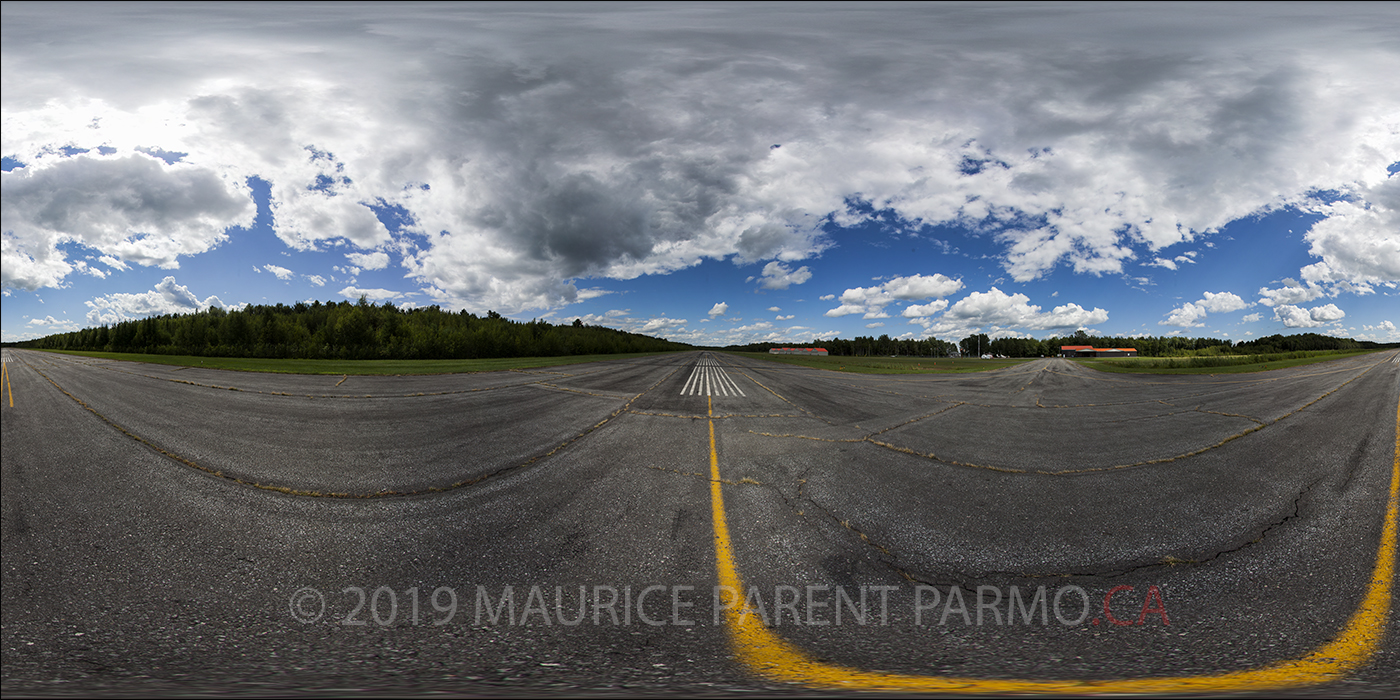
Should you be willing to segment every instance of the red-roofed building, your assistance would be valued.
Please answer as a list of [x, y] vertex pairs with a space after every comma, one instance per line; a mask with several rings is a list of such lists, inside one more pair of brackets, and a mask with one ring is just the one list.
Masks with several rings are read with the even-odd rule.
[[829, 352], [823, 348], [773, 348], [768, 351], [772, 354], [814, 355], [827, 356]]

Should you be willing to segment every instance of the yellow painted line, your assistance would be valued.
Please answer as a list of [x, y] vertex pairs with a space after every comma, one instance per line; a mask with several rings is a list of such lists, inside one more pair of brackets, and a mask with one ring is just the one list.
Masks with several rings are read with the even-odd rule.
[[1210, 675], [1106, 680], [1010, 680], [939, 676], [925, 676], [867, 671], [817, 661], [767, 628], [742, 602], [745, 590], [736, 564], [724, 507], [713, 420], [709, 420], [712, 511], [718, 584], [725, 595], [726, 629], [736, 656], [752, 672], [766, 679], [826, 690], [862, 690], [980, 694], [1187, 693], [1211, 693], [1263, 691], [1336, 682], [1368, 663], [1381, 644], [1391, 602], [1397, 542], [1397, 512], [1400, 508], [1400, 402], [1396, 414], [1396, 447], [1388, 499], [1375, 566], [1360, 606], [1333, 639], [1302, 658], [1281, 661], [1261, 668]]
[[8, 363], [4, 362], [0, 364], [0, 384], [3, 384], [7, 391], [9, 399], [9, 406], [14, 407], [12, 380], [8, 374]]

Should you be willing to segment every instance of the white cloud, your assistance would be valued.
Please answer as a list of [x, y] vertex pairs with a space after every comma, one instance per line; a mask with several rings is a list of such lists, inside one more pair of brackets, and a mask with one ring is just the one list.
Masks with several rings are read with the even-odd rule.
[[[1205, 326], [1201, 321], [1207, 317], [1207, 312], [1216, 313], [1228, 313], [1253, 306], [1234, 293], [1227, 292], [1215, 293], [1206, 291], [1200, 300], [1184, 304], [1172, 310], [1166, 320], [1159, 321], [1158, 325], [1180, 326], [1184, 328]], [[1261, 290], [1262, 293], [1268, 290]]]
[[909, 277], [895, 277], [878, 286], [846, 289], [840, 297], [841, 305], [826, 312], [827, 317], [838, 317], [862, 312], [865, 318], [887, 318], [888, 314], [882, 312], [885, 306], [898, 300], [910, 301], [945, 297], [955, 293], [963, 288], [963, 281], [951, 278], [939, 273], [927, 276], [917, 274]]
[[369, 254], [353, 253], [344, 255], [353, 265], [366, 270], [377, 270], [386, 268], [390, 261], [389, 257], [386, 253], [380, 252], [374, 252]]
[[1329, 303], [1321, 306], [1315, 307], [1309, 310], [1309, 314], [1314, 320], [1324, 322], [1333, 322], [1341, 320], [1347, 314], [1334, 304]]
[[274, 197], [272, 209], [277, 224], [276, 233], [283, 242], [296, 250], [316, 250], [323, 242], [346, 238], [361, 248], [371, 248], [391, 241], [390, 234], [370, 210], [358, 202], [345, 197], [330, 197], [298, 187], [278, 183], [273, 192]]
[[1091, 311], [1072, 303], [1055, 307], [1049, 312], [1041, 312], [1041, 306], [1028, 304], [1029, 298], [1023, 294], [1008, 295], [993, 286], [988, 292], [973, 292], [951, 306], [943, 316], [944, 322], [957, 324], [961, 327], [988, 325], [1034, 329], [1059, 329], [1074, 328], [1098, 324], [1108, 321], [1108, 312], [1096, 307]]
[[286, 281], [291, 279], [296, 274], [289, 269], [275, 265], [268, 264], [263, 266], [263, 269], [275, 275], [280, 280]]
[[767, 311], [774, 312], [779, 312], [783, 309], [777, 306], [767, 307]]
[[1006, 337], [1016, 338], [1031, 339], [1035, 337], [1031, 334], [1007, 329], [995, 329], [988, 333], [990, 338], [995, 339]]
[[1288, 278], [1282, 280], [1284, 286], [1277, 289], [1259, 288], [1260, 303], [1270, 307], [1285, 304], [1292, 305], [1312, 301], [1322, 296], [1325, 292], [1319, 286], [1310, 285], [1305, 286], [1296, 280]]
[[[41, 319], [31, 319], [26, 323], [31, 328], [26, 328], [23, 337], [27, 338], [51, 334], [75, 331], [81, 328], [77, 323], [64, 319], [55, 319], [51, 315]], [[6, 334], [6, 340], [19, 340], [22, 336]]]
[[1392, 321], [1384, 320], [1375, 325], [1363, 325], [1361, 329], [1365, 332], [1354, 336], [1359, 340], [1384, 343], [1400, 342], [1400, 330]]
[[910, 305], [903, 310], [902, 316], [910, 318], [931, 316], [947, 308], [949, 302], [943, 298], [924, 305]]
[[819, 300], [824, 301], [830, 301], [835, 299], [837, 295], [831, 294], [819, 296]]
[[1205, 324], [1197, 322], [1206, 317], [1206, 310], [1202, 305], [1195, 303], [1186, 303], [1170, 312], [1166, 320], [1159, 321], [1157, 325], [1167, 325], [1185, 327], [1199, 327]]
[[880, 289], [881, 295], [887, 295], [895, 299], [908, 300], [915, 300], [946, 297], [962, 289], [964, 285], [960, 280], [953, 279], [938, 273], [929, 276], [915, 275], [907, 277], [899, 277], [893, 278], [884, 284]]
[[305, 275], [306, 279], [315, 286], [324, 286], [326, 281], [325, 278], [319, 275]]
[[751, 324], [734, 327], [728, 331], [732, 333], [740, 333], [752, 331], [767, 330], [773, 329], [774, 325], [772, 323], [765, 321], [761, 321]]
[[787, 315], [779, 315], [775, 317], [775, 320], [790, 320], [796, 317], [794, 316], [796, 315], [791, 314]]
[[1283, 323], [1286, 328], [1305, 328], [1320, 327], [1339, 320], [1345, 317], [1345, 312], [1331, 303], [1320, 306], [1306, 309], [1291, 305], [1280, 305], [1276, 307], [1274, 319]]
[[1305, 309], [1285, 304], [1274, 309], [1274, 321], [1281, 321], [1286, 328], [1312, 328], [1323, 324], [1315, 322]]
[[720, 302], [714, 305], [708, 313], [708, 315], [712, 318], [723, 315], [728, 311], [728, 303]]
[[112, 324], [122, 321], [159, 315], [192, 313], [214, 307], [224, 308], [225, 304], [216, 296], [210, 296], [202, 301], [186, 287], [178, 284], [173, 276], [167, 276], [150, 291], [135, 294], [125, 293], [113, 293], [84, 302], [89, 308], [86, 318], [90, 325]]
[[1204, 310], [1214, 313], [1227, 313], [1247, 308], [1252, 305], [1247, 303], [1239, 296], [1229, 292], [1214, 293], [1205, 291], [1202, 299], [1197, 302]]
[[685, 319], [671, 319], [664, 316], [650, 319], [644, 323], [633, 332], [649, 335], [656, 335], [683, 328], [688, 321]]
[[843, 304], [835, 308], [828, 310], [824, 315], [828, 317], [838, 317], [865, 312], [865, 307], [860, 305]]
[[1251, 323], [1257, 322], [1262, 319], [1262, 315], [1258, 313], [1244, 315], [1241, 319], [1242, 322]]
[[84, 260], [76, 260], [72, 262], [72, 267], [79, 272], [100, 279], [104, 279], [108, 276], [107, 272], [99, 268], [93, 266], [89, 266]]
[[767, 289], [781, 290], [786, 289], [795, 284], [800, 285], [811, 278], [812, 274], [806, 266], [794, 270], [776, 261], [766, 264], [759, 278], [760, 286]]
[[1177, 270], [1181, 264], [1193, 264], [1197, 262], [1196, 257], [1199, 251], [1187, 251], [1182, 254], [1169, 259], [1158, 256], [1145, 265], [1161, 267], [1171, 270]]
[[865, 324], [865, 327], [873, 329], [874, 328], [884, 327], [886, 324], [883, 322], [872, 322], [874, 323]]
[[611, 310], [601, 314], [588, 314], [576, 317], [588, 325], [594, 325], [686, 342], [703, 341], [700, 334], [687, 329], [688, 319], [675, 319], [664, 316], [642, 319], [631, 316], [631, 310]]
[[347, 286], [337, 293], [348, 299], [358, 299], [362, 296], [371, 302], [375, 302], [389, 300], [398, 299], [406, 296], [406, 293], [379, 288], [360, 288], [352, 286]]
[[588, 288], [577, 290], [576, 298], [580, 301], [583, 301], [600, 297], [615, 293], [614, 291], [600, 288]]
[[1303, 238], [1310, 243], [1310, 253], [1323, 260], [1302, 269], [1302, 275], [1308, 282], [1344, 282], [1360, 285], [1400, 281], [1400, 176], [1392, 176], [1374, 186], [1358, 188], [1355, 201], [1338, 201], [1318, 208], [1329, 217], [1314, 224]]
[[[304, 250], [348, 242], [367, 251], [397, 243], [368, 205], [402, 206], [416, 247], [402, 257], [410, 279], [439, 304], [515, 310], [561, 306], [579, 301], [578, 278], [629, 279], [683, 269], [706, 259], [795, 264], [831, 248], [819, 222], [855, 225], [867, 217], [845, 206], [854, 194], [908, 221], [973, 226], [1001, 247], [998, 261], [1017, 282], [1041, 277], [1063, 265], [1083, 274], [1118, 273], [1129, 260], [1181, 261], [1163, 252], [1243, 217], [1305, 200], [1311, 190], [1347, 188], [1362, 199], [1329, 206], [1307, 239], [1324, 265], [1303, 275], [1315, 282], [1394, 280], [1394, 224], [1384, 170], [1400, 147], [1394, 14], [1359, 4], [1321, 13], [1306, 4], [1242, 13], [1235, 7], [1056, 5], [1025, 13], [986, 4], [813, 9], [736, 5], [699, 10], [623, 6], [520, 14], [490, 5], [469, 5], [449, 14], [430, 8], [347, 5], [332, 23], [301, 5], [172, 7], [155, 22], [121, 4], [87, 6], [78, 20], [66, 6], [5, 5], [4, 152], [27, 165], [5, 176], [4, 286], [29, 290], [60, 285], [73, 270], [64, 239], [139, 265], [169, 265], [215, 246], [228, 226], [252, 221], [245, 180], [255, 174], [271, 183], [274, 232], [289, 246]], [[69, 143], [110, 144], [115, 158], [64, 157], [55, 150]], [[173, 166], [136, 151], [187, 153]], [[881, 36], [878, 58], [851, 36]]]

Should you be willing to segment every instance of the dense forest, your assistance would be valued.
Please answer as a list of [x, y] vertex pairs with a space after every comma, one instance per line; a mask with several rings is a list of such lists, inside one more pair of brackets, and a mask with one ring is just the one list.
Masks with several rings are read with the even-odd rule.
[[[401, 309], [391, 303], [371, 304], [362, 298], [357, 302], [322, 302], [248, 306], [236, 311], [214, 308], [192, 314], [157, 316], [44, 337], [16, 344], [28, 348], [209, 356], [316, 359], [455, 359], [554, 356], [685, 350], [689, 345], [575, 321], [558, 326], [542, 320], [518, 322], [489, 311], [484, 318], [464, 311], [450, 312], [436, 307]], [[944, 357], [989, 354], [1011, 357], [1057, 356], [1061, 345], [1136, 348], [1141, 356], [1154, 357], [1255, 354], [1319, 350], [1345, 350], [1384, 347], [1375, 343], [1316, 334], [1274, 335], [1247, 341], [1171, 336], [1130, 338], [1095, 336], [1080, 331], [1070, 336], [1035, 339], [973, 335], [956, 342], [935, 339], [894, 339], [887, 335], [791, 344], [759, 343], [725, 348], [731, 350], [764, 352], [774, 347], [825, 347], [831, 355]]]
[[956, 343], [934, 339], [893, 339], [888, 336], [822, 340], [799, 344], [760, 343], [726, 348], [731, 350], [765, 352], [774, 347], [823, 347], [832, 355], [857, 356], [918, 356], [922, 357], [969, 356], [989, 354], [1011, 357], [1034, 357], [1058, 355], [1062, 345], [1086, 345], [1103, 348], [1136, 348], [1141, 356], [1166, 357], [1230, 354], [1258, 354], [1318, 350], [1345, 350], [1383, 347], [1374, 343], [1309, 333], [1287, 336], [1275, 335], [1238, 343], [1214, 338], [1187, 338], [1175, 336], [1130, 338], [1091, 336], [1081, 331], [1071, 336], [1041, 339], [1007, 338], [992, 339], [985, 334], [969, 336]]
[[17, 345], [30, 348], [230, 357], [325, 359], [453, 359], [554, 356], [688, 350], [688, 345], [574, 321], [570, 324], [554, 325], [546, 321], [516, 322], [491, 311], [483, 318], [463, 311], [454, 313], [436, 307], [401, 309], [390, 303], [372, 305], [362, 298], [359, 302], [259, 305], [231, 311], [213, 307], [193, 314], [157, 316], [44, 337]]

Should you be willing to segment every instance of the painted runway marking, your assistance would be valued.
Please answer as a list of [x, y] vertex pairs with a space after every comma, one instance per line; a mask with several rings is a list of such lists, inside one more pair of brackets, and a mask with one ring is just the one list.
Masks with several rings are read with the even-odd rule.
[[0, 360], [0, 385], [8, 396], [9, 407], [14, 407], [12, 380], [8, 373], [8, 364], [10, 359], [10, 353], [6, 350]]
[[681, 395], [730, 396], [746, 396], [742, 391], [712, 356], [706, 354], [701, 357], [680, 393]]

